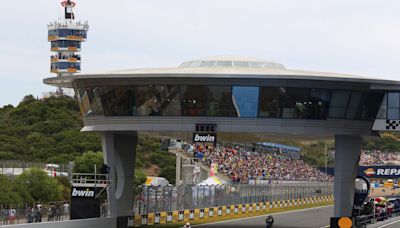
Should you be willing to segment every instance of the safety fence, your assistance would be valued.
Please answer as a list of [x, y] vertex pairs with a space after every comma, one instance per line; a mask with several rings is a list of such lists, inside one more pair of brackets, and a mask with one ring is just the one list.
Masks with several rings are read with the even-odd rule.
[[310, 205], [316, 205], [316, 204], [333, 202], [333, 196], [325, 196], [321, 197], [315, 197], [289, 200], [266, 202], [242, 204], [228, 205], [213, 207], [200, 208], [174, 211], [167, 211], [144, 214], [134, 214], [134, 226], [138, 227], [146, 225], [163, 224], [169, 223], [186, 222], [193, 220], [200, 220], [215, 217], [219, 217], [256, 212], [267, 212], [274, 209], [287, 209]]
[[[72, 170], [72, 166], [67, 164], [48, 164], [37, 162], [26, 162], [22, 161], [6, 160], [0, 160], [0, 174], [12, 177], [20, 175], [25, 171], [31, 168], [39, 168], [44, 170], [53, 171], [58, 171], [56, 172], [61, 173], [64, 175], [56, 175], [59, 176], [67, 176], [70, 170]], [[47, 165], [57, 166], [57, 168], [51, 167], [47, 167], [47, 170], [45, 165], [49, 166]]]
[[400, 216], [400, 208], [398, 208], [390, 212], [387, 211], [378, 213], [376, 211], [375, 215], [374, 213], [367, 215], [365, 215], [357, 216], [355, 220], [355, 225], [356, 223], [357, 227], [365, 227], [370, 224], [372, 224], [390, 219], [396, 217]]
[[154, 213], [162, 211], [184, 210], [188, 209], [214, 207], [226, 205], [231, 205], [266, 202], [280, 201], [298, 199], [304, 199], [314, 197], [328, 196], [333, 195], [333, 183], [329, 182], [299, 182], [289, 183], [272, 183], [268, 185], [193, 185], [179, 186], [149, 187], [145, 186], [139, 189], [134, 206], [136, 214], [143, 214]]
[[[174, 214], [178, 221], [183, 221], [178, 218], [185, 218], [185, 212], [188, 218], [202, 218], [206, 216], [220, 215], [234, 213], [235, 209], [248, 211], [249, 209], [258, 211], [262, 208], [285, 207], [290, 207], [307, 204], [312, 204], [318, 202], [325, 202], [332, 199], [333, 191], [333, 183], [329, 182], [296, 182], [292, 183], [272, 183], [268, 185], [197, 185], [154, 187], [143, 187], [137, 196], [134, 205], [135, 222], [141, 224], [161, 223], [161, 220], [168, 222], [174, 221]], [[199, 215], [201, 211], [203, 216]]]
[[37, 223], [51, 221], [60, 221], [69, 220], [69, 204], [66, 204], [64, 200], [59, 202], [55, 202], [43, 204], [0, 204], [0, 226], [7, 225], [19, 224], [30, 223]]

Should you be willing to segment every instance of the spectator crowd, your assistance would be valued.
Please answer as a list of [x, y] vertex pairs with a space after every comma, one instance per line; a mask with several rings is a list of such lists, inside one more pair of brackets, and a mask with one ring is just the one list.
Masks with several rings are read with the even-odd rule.
[[[301, 159], [297, 159], [285, 153], [281, 153], [280, 150], [255, 150], [242, 145], [230, 146], [199, 144], [185, 144], [183, 147], [188, 153], [192, 153], [196, 158], [209, 166], [213, 163], [216, 164], [217, 171], [229, 177], [233, 183], [248, 183], [252, 180], [291, 181], [300, 181], [304, 180], [311, 181], [332, 181], [333, 177], [308, 164]], [[370, 151], [363, 150], [360, 157], [359, 166], [373, 166], [400, 165], [400, 153], [384, 152], [377, 150]], [[334, 159], [334, 150], [330, 150], [330, 156]]]
[[378, 150], [368, 151], [364, 150], [366, 151], [362, 151], [359, 164], [361, 166], [376, 166], [395, 165], [400, 165], [400, 153], [386, 152], [382, 152]]
[[277, 153], [268, 153], [264, 151], [257, 151], [238, 146], [236, 147], [216, 145], [218, 146], [198, 144], [186, 146], [187, 151], [203, 161], [207, 165], [211, 166], [212, 163], [217, 164], [218, 172], [230, 177], [233, 183], [249, 183], [250, 180], [268, 180], [273, 181], [277, 180], [282, 181], [332, 181], [333, 177], [328, 175], [309, 165], [300, 159], [294, 159], [289, 156], [280, 155]]
[[67, 219], [69, 219], [70, 207], [69, 203], [65, 201], [66, 202], [58, 202], [50, 203], [47, 207], [43, 207], [41, 203], [37, 203], [30, 207], [28, 206], [24, 209], [17, 209], [14, 207], [8, 207], [10, 208], [5, 207], [0, 210], [0, 225], [10, 225], [18, 223], [40, 223], [43, 221], [61, 221]]

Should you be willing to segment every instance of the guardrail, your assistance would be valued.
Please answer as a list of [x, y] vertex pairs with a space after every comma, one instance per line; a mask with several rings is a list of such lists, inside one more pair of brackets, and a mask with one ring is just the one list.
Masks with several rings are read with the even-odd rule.
[[190, 218], [199, 218], [202, 209], [204, 215], [209, 211], [215, 214], [225, 214], [234, 213], [235, 206], [241, 210], [244, 204], [247, 211], [251, 204], [256, 211], [261, 210], [264, 206], [269, 208], [278, 207], [289, 207], [333, 200], [333, 183], [329, 182], [297, 182], [295, 183], [276, 183], [268, 185], [196, 185], [176, 186], [154, 187], [142, 187], [135, 199], [134, 206], [134, 211], [136, 223], [145, 224], [149, 221], [156, 223], [159, 221], [172, 222], [175, 214], [179, 218], [186, 215]]
[[215, 217], [222, 217], [232, 215], [249, 213], [262, 211], [267, 212], [273, 209], [286, 208], [294, 208], [306, 205], [316, 205], [316, 204], [333, 202], [333, 196], [326, 196], [322, 197], [317, 197], [298, 199], [279, 201], [265, 202], [246, 204], [224, 205], [224, 206], [200, 208], [190, 209], [184, 210], [166, 211], [144, 214], [141, 215], [137, 214], [134, 215], [134, 227], [137, 227], [150, 225], [171, 223], [184, 222], [188, 222], [192, 220], [200, 220]]
[[357, 216], [355, 222], [358, 228], [359, 227], [367, 227], [367, 225], [373, 224], [392, 218], [400, 216], [400, 208], [398, 208], [390, 212], [378, 213], [366, 215]]

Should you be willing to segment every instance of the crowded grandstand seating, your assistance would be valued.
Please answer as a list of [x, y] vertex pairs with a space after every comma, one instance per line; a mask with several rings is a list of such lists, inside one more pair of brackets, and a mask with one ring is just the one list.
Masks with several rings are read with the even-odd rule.
[[400, 155], [399, 153], [387, 152], [382, 152], [378, 150], [373, 150], [375, 151], [362, 151], [362, 152], [359, 165], [364, 166], [376, 166], [395, 165], [399, 165], [400, 163]]
[[[217, 145], [217, 146], [198, 144], [187, 144], [184, 148], [187, 152], [192, 154], [204, 163], [209, 166], [213, 163], [217, 164], [218, 172], [229, 177], [235, 183], [248, 183], [252, 180], [291, 181], [293, 180], [300, 181], [304, 180], [309, 181], [332, 181], [333, 177], [322, 172], [316, 168], [311, 166], [300, 159], [300, 156], [296, 156], [296, 148], [277, 144], [282, 148], [276, 149], [267, 148], [254, 150], [254, 148], [241, 145], [233, 145], [227, 146]], [[362, 151], [359, 166], [365, 166], [400, 165], [400, 153], [375, 151]], [[329, 154], [333, 159], [334, 155], [334, 150], [331, 150]], [[283, 148], [294, 148], [292, 151], [281, 150]]]
[[217, 145], [216, 147], [208, 145], [198, 145], [190, 145], [186, 147], [187, 151], [195, 156], [209, 166], [213, 163], [217, 164], [218, 168], [218, 172], [230, 177], [233, 183], [248, 183], [252, 180], [287, 181], [332, 181], [332, 177], [309, 165], [300, 159], [294, 159], [290, 156], [286, 156], [278, 152], [270, 152], [253, 150], [243, 147], [234, 147]]

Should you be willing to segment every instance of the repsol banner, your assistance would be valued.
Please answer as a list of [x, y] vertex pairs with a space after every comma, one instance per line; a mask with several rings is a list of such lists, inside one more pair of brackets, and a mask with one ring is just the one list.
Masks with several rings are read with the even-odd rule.
[[359, 166], [358, 169], [358, 175], [360, 176], [364, 176], [368, 178], [386, 178], [395, 179], [400, 178], [400, 166]]
[[216, 144], [217, 140], [217, 138], [216, 133], [193, 133], [193, 142], [196, 143], [211, 143]]

